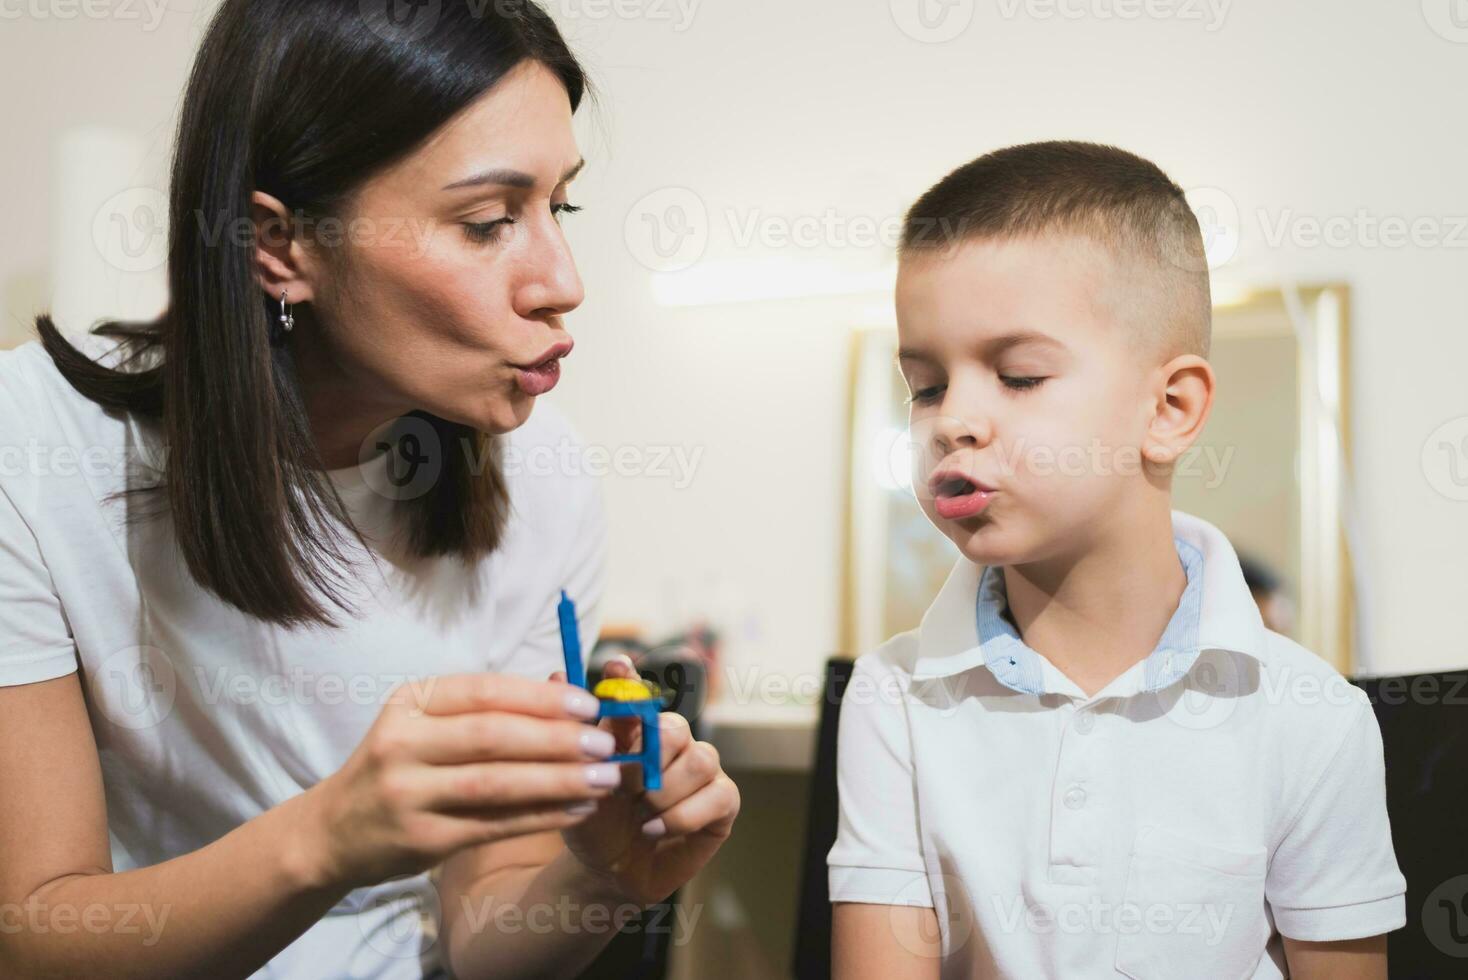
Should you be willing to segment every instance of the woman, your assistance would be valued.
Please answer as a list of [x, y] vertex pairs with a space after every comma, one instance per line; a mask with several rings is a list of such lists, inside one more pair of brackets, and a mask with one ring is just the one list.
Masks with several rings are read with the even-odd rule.
[[156, 323], [106, 324], [72, 344], [43, 316], [39, 339], [0, 356], [0, 650], [0, 904], [24, 924], [0, 936], [0, 975], [371, 977], [570, 975], [593, 960], [628, 911], [663, 899], [706, 863], [730, 832], [740, 800], [713, 752], [675, 714], [662, 715], [663, 789], [642, 793], [637, 768], [596, 761], [637, 744], [637, 730], [588, 725], [595, 699], [564, 682], [555, 609], [561, 587], [578, 600], [585, 644], [596, 636], [605, 534], [596, 485], [522, 462], [537, 451], [573, 445], [569, 426], [534, 399], [553, 386], [572, 341], [560, 321], [583, 297], [559, 223], [580, 158], [571, 123], [586, 81], [550, 20], [532, 4], [442, 2], [401, 23], [352, 0], [225, 0], [206, 34], [185, 96], [172, 175], [168, 308]]

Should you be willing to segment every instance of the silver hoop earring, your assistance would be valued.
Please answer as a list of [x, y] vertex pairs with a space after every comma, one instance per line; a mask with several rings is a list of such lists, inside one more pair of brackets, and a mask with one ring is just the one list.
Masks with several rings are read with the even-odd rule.
[[294, 320], [293, 313], [287, 307], [286, 298], [288, 293], [283, 289], [280, 300], [281, 313], [278, 319], [284, 332], [288, 333], [294, 328]]

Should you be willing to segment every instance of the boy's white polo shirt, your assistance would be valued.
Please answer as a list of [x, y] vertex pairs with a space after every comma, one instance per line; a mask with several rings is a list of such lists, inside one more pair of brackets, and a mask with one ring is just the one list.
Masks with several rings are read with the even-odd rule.
[[831, 901], [935, 907], [941, 932], [944, 976], [1194, 978], [1281, 978], [1286, 970], [1281, 934], [1303, 940], [1357, 939], [1404, 926], [1406, 884], [1395, 859], [1388, 822], [1380, 730], [1367, 697], [1318, 656], [1264, 626], [1227, 537], [1203, 519], [1173, 510], [1174, 539], [1189, 582], [1155, 651], [1089, 698], [1048, 660], [1022, 643], [1006, 616], [1002, 576], [960, 559], [920, 624], [858, 659], [843, 700], [839, 732], [840, 831], [828, 858]]

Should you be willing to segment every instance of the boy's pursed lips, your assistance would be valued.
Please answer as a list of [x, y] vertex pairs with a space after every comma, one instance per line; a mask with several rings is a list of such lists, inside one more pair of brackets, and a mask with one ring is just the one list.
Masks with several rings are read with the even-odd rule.
[[939, 517], [945, 520], [963, 520], [976, 517], [986, 509], [997, 490], [971, 476], [962, 468], [952, 464], [939, 467], [930, 479], [928, 485], [932, 495], [933, 507]]
[[977, 479], [964, 469], [955, 465], [944, 465], [935, 470], [928, 482], [928, 489], [933, 497], [950, 496], [961, 493], [981, 492], [988, 493], [996, 492], [996, 488]]

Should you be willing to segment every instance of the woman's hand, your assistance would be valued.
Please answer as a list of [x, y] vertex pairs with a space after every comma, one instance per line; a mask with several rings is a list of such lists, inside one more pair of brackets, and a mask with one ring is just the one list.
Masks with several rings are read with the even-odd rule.
[[[598, 800], [595, 812], [587, 819], [561, 831], [569, 849], [585, 867], [606, 880], [630, 901], [645, 905], [662, 901], [706, 864], [730, 834], [741, 804], [738, 789], [720, 767], [717, 751], [710, 743], [693, 740], [687, 720], [674, 712], [664, 712], [659, 715], [662, 762], [662, 788], [653, 792], [642, 789], [641, 768], [638, 763], [623, 763], [623, 789]], [[619, 753], [641, 750], [641, 721], [636, 718], [603, 719], [599, 727], [616, 735]], [[638, 677], [629, 660], [610, 661], [604, 674], [608, 677]], [[564, 679], [564, 672], [556, 672], [551, 680]]]
[[614, 752], [614, 735], [584, 722], [595, 716], [598, 701], [587, 692], [571, 685], [485, 673], [429, 677], [396, 687], [371, 728], [343, 767], [303, 794], [309, 798], [307, 835], [320, 861], [312, 870], [324, 882], [356, 887], [428, 869], [461, 848], [517, 835], [568, 828], [585, 821], [597, 801], [609, 796], [622, 777], [617, 763], [600, 762]]

